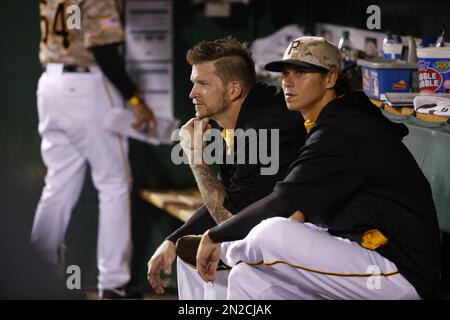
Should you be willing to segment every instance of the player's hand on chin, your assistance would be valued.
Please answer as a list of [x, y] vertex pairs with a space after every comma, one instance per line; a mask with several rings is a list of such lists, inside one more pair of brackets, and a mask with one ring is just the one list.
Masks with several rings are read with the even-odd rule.
[[215, 281], [215, 275], [219, 260], [220, 260], [221, 248], [220, 244], [212, 241], [208, 234], [208, 231], [206, 231], [201, 240], [200, 244], [198, 248], [196, 260], [197, 260], [197, 271], [201, 278], [206, 282]]

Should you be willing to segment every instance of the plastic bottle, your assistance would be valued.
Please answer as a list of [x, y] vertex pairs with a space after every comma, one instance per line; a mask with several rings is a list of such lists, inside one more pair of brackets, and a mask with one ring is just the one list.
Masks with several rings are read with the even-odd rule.
[[391, 54], [387, 51], [389, 51], [388, 47], [391, 45], [395, 44], [395, 40], [394, 40], [390, 31], [388, 30], [386, 30], [385, 34], [385, 38], [383, 39], [382, 46], [383, 57], [389, 59], [391, 58]]
[[405, 60], [409, 63], [417, 63], [417, 50], [416, 43], [415, 39], [411, 36], [409, 36], [407, 37], [408, 41], [408, 51], [407, 60]]
[[441, 28], [441, 33], [437, 40], [436, 39], [435, 47], [445, 47], [444, 34], [445, 36], [445, 29], [444, 24]]
[[383, 40], [382, 47], [383, 57], [386, 59], [399, 59], [401, 58], [402, 48], [401, 38], [399, 37], [398, 36], [394, 37], [388, 30], [385, 33], [385, 37]]
[[353, 46], [353, 45], [349, 37], [350, 33], [346, 30], [344, 30], [338, 44], [338, 48], [341, 52], [342, 61], [341, 64], [341, 70], [347, 69], [351, 66], [356, 64], [357, 57], [357, 53]]

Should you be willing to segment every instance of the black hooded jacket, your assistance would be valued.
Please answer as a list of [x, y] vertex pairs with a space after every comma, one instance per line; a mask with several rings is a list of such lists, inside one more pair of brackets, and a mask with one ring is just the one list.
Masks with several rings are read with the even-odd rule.
[[[259, 139], [259, 134], [256, 141], [245, 140], [245, 146], [237, 142], [239, 137], [235, 136], [234, 147], [234, 159], [232, 164], [226, 164], [226, 145], [222, 138], [213, 142], [222, 144], [223, 156], [223, 163], [219, 167], [219, 179], [224, 186], [225, 192], [224, 207], [233, 214], [238, 212], [258, 200], [266, 196], [272, 192], [276, 182], [284, 179], [290, 164], [295, 160], [298, 150], [304, 145], [306, 134], [303, 117], [297, 112], [288, 111], [282, 91], [277, 87], [258, 82], [252, 89], [243, 102], [237, 121], [235, 130], [240, 129], [245, 131], [249, 129], [255, 129], [258, 134], [260, 129], [268, 130], [267, 144], [268, 154], [275, 152], [279, 157], [279, 164], [277, 172], [271, 175], [261, 175], [261, 168], [268, 168], [270, 164], [261, 163], [259, 157], [256, 164], [250, 164], [248, 155], [253, 146], [257, 145], [258, 149], [254, 149], [259, 155], [259, 148], [264, 142]], [[205, 206], [202, 206], [186, 223], [166, 238], [173, 242], [185, 235], [192, 234], [201, 234], [210, 228], [216, 225]], [[279, 143], [277, 143], [278, 150], [272, 150], [270, 140], [271, 129], [279, 129]], [[238, 164], [237, 157], [239, 148], [245, 148], [245, 154], [246, 160], [245, 164]]]
[[412, 155], [401, 141], [408, 132], [406, 125], [394, 123], [385, 118], [362, 92], [353, 92], [332, 101], [322, 110], [297, 158], [290, 167], [287, 177], [276, 185], [273, 193], [242, 211], [233, 219], [210, 230], [209, 235], [214, 242], [221, 242], [243, 239], [253, 227], [264, 219], [276, 216], [288, 217], [296, 210], [302, 211], [307, 221], [327, 227], [330, 234], [350, 239], [361, 244], [363, 234], [370, 230], [379, 230], [387, 239], [387, 243], [377, 248], [377, 252], [396, 264], [401, 274], [407, 278], [423, 298], [432, 296], [437, 285], [440, 271], [439, 251], [440, 239], [436, 213], [429, 184]]

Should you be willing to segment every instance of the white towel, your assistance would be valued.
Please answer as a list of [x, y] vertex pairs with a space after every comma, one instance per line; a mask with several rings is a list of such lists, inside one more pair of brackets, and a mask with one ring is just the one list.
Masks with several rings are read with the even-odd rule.
[[112, 108], [106, 117], [103, 123], [104, 128], [112, 132], [120, 134], [151, 144], [158, 145], [162, 143], [167, 144], [171, 144], [171, 137], [172, 131], [176, 129], [179, 123], [179, 119], [171, 119], [155, 116], [156, 120], [156, 129], [153, 135], [149, 136], [142, 132], [135, 130], [131, 125], [137, 121], [130, 109]]
[[448, 98], [435, 96], [425, 95], [421, 95], [414, 98], [414, 109], [416, 112], [441, 116], [450, 116], [450, 99]]

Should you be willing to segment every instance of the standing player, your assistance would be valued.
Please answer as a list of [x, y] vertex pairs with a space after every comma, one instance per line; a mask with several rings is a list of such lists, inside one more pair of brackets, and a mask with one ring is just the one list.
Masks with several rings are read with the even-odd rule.
[[[41, 28], [40, 59], [45, 71], [39, 81], [37, 95], [39, 122], [39, 132], [42, 138], [41, 153], [47, 169], [44, 188], [36, 212], [32, 233], [32, 243], [54, 266], [58, 264], [57, 249], [63, 241], [72, 210], [77, 201], [82, 187], [87, 164], [91, 167], [93, 182], [99, 194], [99, 222], [97, 252], [99, 273], [98, 286], [101, 298], [125, 298], [133, 297], [126, 286], [130, 279], [129, 266], [131, 255], [130, 214], [130, 201], [129, 196], [131, 180], [126, 150], [126, 140], [119, 136], [111, 134], [102, 129], [102, 122], [110, 109], [120, 107], [124, 98], [129, 102], [136, 117], [135, 129], [147, 127], [151, 130], [155, 125], [153, 114], [144, 101], [140, 97], [125, 70], [123, 58], [119, 55], [118, 47], [123, 41], [123, 32], [120, 20], [120, 4], [113, 0], [94, 1], [56, 0], [40, 0]], [[81, 14], [80, 29], [68, 30], [66, 11], [72, 5], [79, 6]]]

